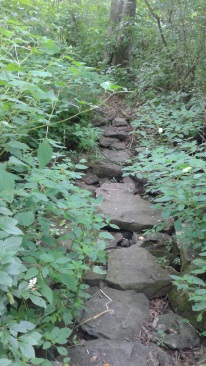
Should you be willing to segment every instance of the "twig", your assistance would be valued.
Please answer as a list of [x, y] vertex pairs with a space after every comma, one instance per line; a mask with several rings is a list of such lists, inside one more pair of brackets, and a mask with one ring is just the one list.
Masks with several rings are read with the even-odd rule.
[[105, 294], [103, 290], [100, 289], [100, 292], [110, 301], [105, 304], [105, 305], [107, 309], [108, 310], [102, 311], [104, 312], [99, 313], [96, 315], [87, 319], [79, 324], [74, 328], [76, 328], [84, 324], [90, 322], [88, 321], [94, 320], [100, 317], [106, 313], [114, 314], [114, 310], [110, 309], [109, 310], [108, 304], [113, 301], [109, 296]]
[[94, 320], [100, 317], [106, 313], [111, 311], [109, 310], [111, 309], [108, 309], [98, 314], [93, 317], [91, 317], [82, 322], [75, 327], [76, 328], [84, 324], [90, 322], [88, 321]]

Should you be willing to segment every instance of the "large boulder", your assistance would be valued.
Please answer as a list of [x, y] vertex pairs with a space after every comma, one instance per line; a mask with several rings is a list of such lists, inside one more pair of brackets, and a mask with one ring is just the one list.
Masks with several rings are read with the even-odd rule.
[[119, 226], [119, 228], [130, 231], [139, 231], [150, 228], [162, 221], [160, 211], [153, 208], [152, 207], [151, 203], [143, 199], [138, 195], [133, 195], [133, 187], [128, 183], [104, 183], [100, 188], [96, 189], [96, 193], [97, 197], [101, 195], [105, 198], [99, 207], [99, 210], [104, 214], [111, 217], [111, 222]]
[[123, 248], [120, 250], [115, 250], [108, 255], [108, 272], [106, 278], [106, 282], [113, 287], [118, 289], [125, 290], [132, 289], [139, 293], [144, 293], [149, 299], [166, 295], [171, 288], [171, 284], [170, 271], [174, 273], [173, 269], [167, 266], [167, 269], [163, 269], [158, 262], [156, 257], [152, 256], [147, 250], [136, 245], [133, 245], [128, 248]]
[[[126, 291], [120, 291], [107, 287], [102, 290], [104, 292], [98, 291], [86, 304], [86, 310], [82, 319], [82, 323], [86, 322], [81, 326], [84, 331], [96, 338], [103, 338], [115, 340], [124, 340], [126, 339], [130, 342], [136, 340], [138, 336], [144, 321], [148, 320], [149, 314], [149, 302], [144, 294], [139, 294], [132, 290]], [[91, 319], [88, 322], [87, 319]]]

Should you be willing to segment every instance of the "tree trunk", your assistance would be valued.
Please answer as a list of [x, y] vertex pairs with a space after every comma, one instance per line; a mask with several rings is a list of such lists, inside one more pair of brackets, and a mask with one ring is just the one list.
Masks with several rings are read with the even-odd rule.
[[131, 60], [132, 54], [132, 49], [133, 27], [136, 10], [136, 0], [111, 0], [110, 16], [110, 20], [108, 29], [107, 33], [108, 45], [108, 50], [106, 56], [106, 63], [110, 65], [119, 65], [123, 67], [128, 66]]

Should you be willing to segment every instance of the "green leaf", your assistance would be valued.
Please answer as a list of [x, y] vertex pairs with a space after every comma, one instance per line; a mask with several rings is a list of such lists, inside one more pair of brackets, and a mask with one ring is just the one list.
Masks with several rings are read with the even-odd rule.
[[65, 274], [60, 274], [59, 276], [59, 280], [70, 289], [70, 290], [75, 292], [77, 289], [77, 279], [73, 276]]
[[68, 355], [68, 352], [66, 348], [64, 347], [57, 347], [57, 351], [60, 352], [58, 353], [64, 356]]
[[7, 359], [1, 358], [0, 358], [0, 366], [7, 366], [11, 364], [13, 362]]
[[182, 224], [179, 218], [176, 222], [175, 220], [174, 226], [176, 231], [181, 231], [182, 229]]
[[44, 140], [39, 146], [37, 152], [37, 156], [39, 164], [39, 168], [41, 169], [45, 167], [50, 161], [52, 157], [53, 151], [52, 147], [51, 146], [47, 140]]
[[47, 39], [48, 40], [44, 40], [41, 45], [41, 49], [46, 53], [49, 55], [52, 55], [58, 53], [60, 50], [60, 46], [57, 45], [53, 40]]
[[22, 212], [19, 212], [15, 215], [15, 219], [17, 219], [19, 224], [20, 225], [26, 227], [28, 227], [33, 224], [33, 223], [35, 219], [34, 213], [31, 211], [26, 211]]
[[32, 84], [27, 84], [27, 88], [31, 94], [32, 94], [35, 99], [39, 100], [43, 99], [41, 100], [47, 99], [46, 94], [44, 91], [37, 86]]
[[115, 238], [108, 232], [101, 232], [100, 230], [99, 237], [99, 238], [112, 240]]
[[118, 229], [119, 231], [119, 227], [117, 225], [113, 224], [110, 223], [109, 226], [114, 229]]
[[56, 339], [55, 340], [57, 343], [62, 344], [66, 344], [68, 342], [67, 339], [71, 334], [72, 332], [72, 330], [67, 328], [61, 328], [60, 330], [59, 328], [59, 333]]
[[43, 348], [44, 349], [48, 349], [52, 346], [51, 343], [52, 342], [47, 341], [45, 343], [44, 341]]
[[14, 177], [15, 177], [13, 174], [9, 173], [1, 167], [0, 168], [0, 191], [5, 191], [14, 190], [15, 186], [15, 181]]
[[54, 257], [53, 254], [42, 254], [40, 257], [41, 260], [45, 262], [50, 262], [54, 261]]
[[5, 272], [4, 271], [0, 271], [0, 284], [5, 285], [11, 287], [13, 282], [12, 278]]
[[38, 192], [32, 192], [32, 195], [36, 197], [38, 200], [38, 201], [42, 201], [47, 202], [48, 200], [47, 196], [45, 194]]
[[19, 0], [20, 5], [21, 4], [28, 5], [33, 7], [33, 3], [29, 0]]
[[25, 167], [29, 166], [23, 162], [15, 157], [16, 156], [10, 156], [9, 159], [9, 163], [14, 165], [27, 166]]
[[53, 102], [58, 100], [58, 99], [54, 93], [54, 91], [53, 90], [49, 90], [49, 91], [45, 93], [46, 98], [52, 101]]
[[5, 207], [0, 207], [0, 214], [7, 216], [10, 216], [14, 214], [7, 208]]
[[93, 267], [93, 271], [94, 273], [103, 274], [107, 274], [107, 271], [106, 270], [102, 270], [99, 266], [95, 266]]
[[35, 331], [31, 332], [24, 334], [19, 337], [19, 339], [26, 343], [29, 343], [31, 345], [38, 345], [39, 341], [42, 337], [43, 336], [39, 333]]
[[45, 285], [41, 290], [42, 295], [46, 298], [51, 305], [52, 305], [53, 301], [53, 293], [50, 287], [49, 287]]
[[41, 364], [44, 360], [43, 358], [34, 358], [31, 360], [33, 365], [37, 365]]
[[107, 81], [100, 84], [100, 86], [106, 91], [104, 92], [111, 90], [111, 87], [112, 85], [110, 81]]
[[20, 229], [16, 227], [16, 225], [18, 222], [18, 221], [12, 218], [8, 217], [0, 217], [0, 230], [2, 230], [9, 234], [14, 235], [23, 235], [23, 233]]
[[199, 311], [206, 310], [206, 301], [201, 301], [203, 302], [197, 303], [196, 304], [192, 306], [192, 310], [195, 311]]
[[35, 352], [33, 346], [28, 343], [23, 343], [19, 342], [19, 347], [22, 354], [22, 355], [28, 359], [36, 358], [35, 357]]
[[36, 326], [32, 323], [27, 321], [20, 321], [20, 323], [17, 323], [10, 326], [10, 330], [22, 333], [27, 333], [29, 331], [34, 329], [35, 327]]
[[76, 164], [75, 167], [77, 169], [82, 169], [80, 170], [88, 169], [88, 167], [84, 165], [80, 164]]
[[46, 308], [46, 304], [45, 299], [44, 301], [41, 297], [32, 295], [31, 293], [29, 297], [32, 302], [36, 305], [40, 307]]
[[18, 141], [10, 141], [8, 144], [10, 147], [18, 149], [25, 151], [29, 149], [28, 145], [27, 145], [24, 143], [22, 143]]
[[52, 366], [51, 362], [47, 360], [45, 360], [42, 364], [42, 366]]
[[3, 248], [4, 247], [6, 251], [17, 251], [20, 246], [22, 242], [22, 237], [10, 236], [12, 237], [7, 238], [2, 242], [0, 242], [0, 247], [2, 251]]
[[[15, 262], [17, 263], [10, 263], [8, 267], [7, 268], [7, 272], [8, 274], [13, 276], [17, 276], [21, 273], [25, 272], [27, 268], [21, 263], [17, 261]], [[12, 261], [12, 259], [9, 260]]]
[[39, 272], [39, 269], [35, 267], [31, 267], [33, 268], [30, 268], [27, 272], [25, 276], [25, 280], [28, 280], [37, 276]]

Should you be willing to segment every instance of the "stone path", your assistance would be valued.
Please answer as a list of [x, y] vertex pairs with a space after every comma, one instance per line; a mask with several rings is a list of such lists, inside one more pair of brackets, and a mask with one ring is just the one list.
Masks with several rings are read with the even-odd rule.
[[[90, 271], [85, 275], [85, 281], [92, 286], [91, 291], [92, 296], [86, 304], [86, 308], [82, 315], [80, 328], [94, 339], [70, 349], [71, 366], [163, 366], [182, 365], [176, 363], [170, 353], [164, 350], [192, 349], [199, 346], [200, 340], [197, 332], [193, 326], [182, 322], [182, 318], [171, 311], [164, 315], [151, 317], [149, 309], [149, 299], [156, 298], [167, 295], [171, 288], [171, 281], [170, 274], [176, 272], [170, 266], [163, 269], [157, 257], [168, 257], [168, 262], [176, 255], [175, 246], [171, 246], [171, 237], [165, 232], [144, 237], [143, 230], [150, 228], [162, 221], [161, 213], [153, 208], [151, 202], [144, 200], [140, 194], [141, 190], [131, 178], [122, 178], [122, 166], [133, 156], [134, 152], [128, 148], [130, 126], [124, 118], [116, 117], [110, 126], [102, 127], [102, 134], [99, 140], [100, 148], [105, 160], [90, 163], [90, 168], [80, 185], [89, 190], [97, 197], [101, 195], [104, 199], [98, 210], [103, 214], [111, 217], [111, 222], [119, 226], [119, 231], [113, 234], [114, 239], [107, 245], [108, 261], [107, 275], [98, 275]], [[150, 337], [146, 346], [141, 343], [141, 331], [149, 324], [150, 330]], [[167, 232], [172, 226], [167, 222]], [[163, 345], [168, 348], [158, 347]]]

